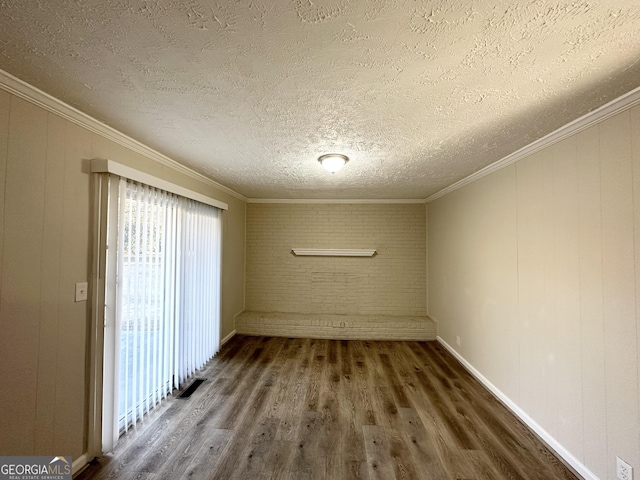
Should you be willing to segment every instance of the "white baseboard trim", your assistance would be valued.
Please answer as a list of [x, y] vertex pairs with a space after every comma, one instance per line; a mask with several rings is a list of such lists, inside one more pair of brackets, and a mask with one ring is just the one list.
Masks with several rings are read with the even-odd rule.
[[225, 344], [235, 336], [237, 332], [236, 332], [235, 328], [234, 330], [221, 340], [221, 345], [223, 345]]
[[90, 459], [89, 459], [87, 454], [86, 453], [72, 461], [72, 476], [74, 476], [82, 470], [88, 464]]
[[486, 378], [451, 346], [438, 335], [437, 341], [445, 348], [481, 383], [532, 430], [552, 449], [579, 474], [586, 480], [599, 480], [599, 478], [592, 472], [542, 427], [536, 422], [521, 408]]

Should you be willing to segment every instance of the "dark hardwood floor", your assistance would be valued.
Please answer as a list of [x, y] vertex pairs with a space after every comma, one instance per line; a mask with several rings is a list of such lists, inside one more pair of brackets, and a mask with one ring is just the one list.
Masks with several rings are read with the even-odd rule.
[[77, 479], [209, 479], [213, 480], [246, 479], [526, 479], [577, 479], [536, 437], [465, 370], [445, 349], [435, 342], [388, 342], [317, 340], [235, 336], [199, 375], [208, 379], [187, 401], [172, 398], [133, 432], [123, 437], [114, 453], [95, 460]]

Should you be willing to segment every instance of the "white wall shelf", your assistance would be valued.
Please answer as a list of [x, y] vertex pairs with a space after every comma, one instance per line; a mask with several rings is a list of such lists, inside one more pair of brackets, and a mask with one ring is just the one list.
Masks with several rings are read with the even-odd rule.
[[375, 249], [321, 249], [299, 248], [293, 248], [292, 251], [296, 256], [330, 256], [353, 257], [370, 257], [377, 253]]

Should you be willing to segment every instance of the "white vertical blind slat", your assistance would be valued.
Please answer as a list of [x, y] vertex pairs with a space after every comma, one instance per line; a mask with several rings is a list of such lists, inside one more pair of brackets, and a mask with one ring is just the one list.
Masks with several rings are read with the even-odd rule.
[[199, 222], [198, 223], [198, 237], [199, 241], [198, 250], [198, 254], [203, 260], [203, 265], [198, 274], [199, 278], [198, 303], [198, 322], [200, 334], [199, 356], [200, 354], [199, 362], [205, 363], [209, 360], [211, 319], [208, 314], [207, 310], [208, 298], [212, 293], [206, 295], [205, 290], [210, 288], [209, 253], [210, 248], [207, 248], [206, 239], [209, 239], [207, 225], [210, 218], [206, 209], [200, 207], [200, 205], [196, 205]]
[[177, 217], [175, 205], [175, 199], [171, 196], [167, 196], [168, 205], [165, 214], [165, 259], [166, 263], [164, 271], [164, 277], [165, 282], [163, 295], [164, 299], [162, 336], [164, 348], [163, 367], [164, 376], [163, 377], [163, 399], [170, 392], [173, 385], [172, 379], [173, 375], [173, 367], [171, 361], [174, 352], [172, 341], [174, 337], [173, 324], [172, 320], [175, 312], [175, 282]]
[[138, 277], [142, 274], [144, 260], [142, 254], [144, 233], [141, 231], [144, 227], [143, 210], [140, 206], [144, 200], [144, 190], [142, 187], [138, 192], [137, 221], [136, 225], [140, 231], [137, 231], [137, 241], [135, 257], [135, 271], [134, 284], [136, 287], [136, 296], [134, 300], [136, 307], [134, 338], [133, 372], [132, 381], [134, 394], [132, 400], [132, 404], [134, 411], [134, 428], [137, 424], [135, 418], [142, 418], [142, 413], [140, 410], [140, 388], [141, 379], [139, 373], [141, 366], [140, 361], [143, 350], [141, 339], [142, 333], [142, 320], [144, 317], [144, 302], [146, 291], [146, 282], [142, 282], [138, 281]]
[[178, 389], [180, 385], [181, 375], [180, 366], [182, 362], [182, 350], [181, 346], [182, 336], [182, 317], [180, 313], [182, 308], [183, 298], [183, 290], [182, 263], [179, 259], [181, 254], [184, 250], [183, 242], [184, 232], [184, 215], [181, 198], [176, 201], [176, 229], [175, 273], [174, 277], [175, 281], [175, 301], [174, 308], [172, 313], [174, 320], [172, 327], [173, 335], [172, 347], [173, 349], [172, 366], [173, 372], [173, 387]]
[[[114, 334], [114, 344], [117, 351], [122, 351], [121, 343], [122, 341], [121, 322], [120, 317], [124, 314], [123, 299], [121, 293], [125, 283], [130, 280], [122, 275], [125, 259], [124, 250], [125, 240], [124, 236], [125, 226], [125, 214], [127, 205], [124, 201], [126, 194], [126, 181], [120, 179], [118, 183], [118, 222], [116, 232], [116, 249], [117, 265], [115, 274], [116, 276], [116, 300]], [[113, 403], [115, 411], [113, 415], [113, 436], [117, 438], [120, 423], [119, 412], [119, 406], [120, 402], [125, 402], [128, 394], [128, 387], [126, 384], [123, 392], [117, 387], [120, 383], [120, 376], [118, 375], [123, 365], [126, 373], [128, 370], [128, 363], [122, 361], [121, 355], [116, 354], [114, 357], [114, 387], [113, 385], [114, 396]], [[128, 353], [128, 347], [125, 351], [126, 356]], [[110, 228], [115, 227], [110, 224]]]
[[[137, 376], [139, 353], [140, 349], [138, 343], [139, 319], [142, 315], [141, 307], [137, 299], [144, 295], [143, 289], [143, 285], [136, 281], [140, 267], [140, 251], [141, 247], [140, 242], [141, 234], [136, 231], [133, 251], [130, 255], [133, 260], [130, 264], [130, 271], [133, 270], [134, 274], [130, 275], [132, 280], [131, 282], [134, 287], [130, 293], [130, 298], [134, 298], [134, 314], [131, 318], [132, 328], [132, 338], [131, 375], [127, 380], [131, 377], [131, 389], [130, 406], [132, 414], [132, 422], [135, 426], [135, 419], [139, 413], [137, 408], [138, 394], [138, 374]], [[132, 206], [135, 214], [135, 221], [130, 222], [132, 226], [131, 235], [136, 225], [141, 227], [142, 223], [142, 217], [140, 209]], [[139, 205], [141, 200], [142, 192], [136, 192], [137, 202], [131, 205]]]
[[195, 256], [202, 258], [203, 262], [202, 268], [196, 270], [197, 279], [194, 291], [194, 300], [196, 311], [194, 318], [195, 319], [197, 350], [196, 360], [194, 365], [198, 365], [206, 363], [204, 345], [206, 338], [204, 334], [207, 325], [204, 321], [202, 308], [204, 299], [202, 290], [205, 280], [204, 276], [206, 264], [205, 261], [207, 259], [202, 257], [205, 250], [202, 243], [202, 227], [204, 218], [200, 213], [197, 204], [195, 205], [196, 227], [196, 245]]
[[180, 211], [177, 199], [173, 199], [172, 206], [172, 218], [174, 227], [172, 229], [172, 242], [171, 249], [172, 253], [171, 260], [172, 264], [170, 280], [170, 295], [171, 299], [170, 306], [168, 313], [170, 320], [167, 324], [168, 343], [170, 354], [167, 364], [172, 388], [176, 387], [177, 376], [177, 372], [175, 360], [178, 356], [176, 339], [179, 338], [177, 313], [178, 311], [178, 294], [180, 287], [179, 281], [180, 277], [178, 261], [178, 253], [180, 250]]
[[162, 249], [164, 261], [162, 272], [162, 276], [165, 281], [162, 287], [161, 296], [162, 314], [161, 318], [159, 335], [162, 347], [161, 351], [160, 374], [161, 382], [160, 399], [165, 399], [169, 389], [170, 371], [169, 358], [171, 350], [169, 340], [172, 336], [168, 335], [167, 322], [171, 308], [173, 297], [171, 286], [173, 282], [173, 241], [172, 243], [174, 229], [168, 227], [173, 224], [173, 210], [167, 196], [163, 195], [167, 208], [163, 209], [162, 214], [162, 218], [164, 227], [163, 244]]
[[162, 234], [162, 227], [159, 218], [161, 208], [162, 196], [161, 192], [156, 191], [154, 201], [152, 205], [152, 213], [154, 230], [153, 239], [153, 260], [152, 265], [154, 286], [153, 307], [154, 312], [151, 329], [153, 342], [152, 351], [153, 358], [151, 364], [152, 370], [149, 375], [151, 379], [151, 397], [150, 401], [151, 405], [156, 405], [159, 401], [159, 393], [160, 383], [158, 374], [159, 348], [159, 340], [158, 336], [160, 315], [161, 315], [159, 294], [160, 286], [160, 277], [159, 272], [161, 267], [160, 252], [160, 238]]
[[181, 383], [189, 376], [191, 366], [193, 351], [193, 338], [191, 330], [192, 326], [193, 299], [192, 292], [193, 285], [191, 271], [192, 271], [193, 237], [193, 218], [189, 207], [189, 203], [187, 199], [186, 204], [187, 216], [186, 214], [187, 223], [184, 254], [186, 255], [184, 274], [185, 280], [185, 288], [184, 295], [185, 301], [183, 305], [184, 307], [182, 318], [184, 323], [183, 337], [184, 341], [183, 346], [184, 362]]
[[[133, 366], [130, 360], [134, 357], [135, 331], [136, 327], [135, 320], [132, 316], [136, 316], [136, 306], [132, 307], [127, 297], [127, 306], [126, 311], [123, 307], [123, 315], [125, 319], [122, 326], [124, 330], [125, 354], [121, 361], [125, 366], [124, 379], [121, 381], [125, 388], [126, 394], [123, 400], [124, 416], [124, 423], [122, 428], [125, 428], [133, 422], [132, 398], [135, 396], [133, 383], [127, 381], [130, 375], [133, 375]], [[135, 244], [134, 228], [137, 213], [134, 207], [135, 202], [131, 200], [129, 193], [125, 191], [125, 195], [121, 197], [121, 202], [128, 206], [128, 244], [124, 245], [122, 253], [128, 266], [127, 273], [134, 269], [137, 263], [134, 253], [136, 245]], [[138, 295], [134, 289], [135, 283], [132, 275], [126, 275], [123, 269], [122, 276], [127, 279], [127, 295], [132, 297]], [[127, 234], [127, 232], [123, 232], [123, 236]], [[125, 182], [125, 189], [128, 188]]]
[[142, 237], [142, 256], [141, 261], [142, 275], [145, 280], [140, 282], [144, 289], [143, 302], [143, 317], [139, 319], [140, 323], [140, 359], [139, 374], [138, 378], [140, 382], [138, 401], [139, 411], [139, 417], [142, 418], [147, 411], [148, 381], [149, 350], [148, 346], [149, 338], [149, 323], [151, 312], [149, 300], [151, 293], [151, 282], [148, 280], [150, 276], [149, 271], [149, 251], [148, 246], [150, 234], [149, 215], [149, 205], [151, 201], [151, 193], [147, 185], [143, 187], [144, 197], [143, 204], [141, 207], [143, 220]]

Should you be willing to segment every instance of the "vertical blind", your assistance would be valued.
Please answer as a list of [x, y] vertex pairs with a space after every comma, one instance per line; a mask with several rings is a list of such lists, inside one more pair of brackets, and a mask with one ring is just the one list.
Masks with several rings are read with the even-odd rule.
[[[221, 211], [217, 208], [136, 182], [121, 178], [118, 183], [117, 198], [109, 202], [112, 208], [117, 208], [117, 222], [110, 222], [108, 237], [116, 242], [115, 281], [115, 297], [113, 342], [105, 341], [105, 345], [112, 344], [115, 350], [111, 367], [115, 369], [112, 401], [113, 411], [103, 426], [103, 450], [111, 450], [120, 433], [134, 425], [175, 389], [181, 386], [218, 351], [220, 344], [220, 274], [221, 252]], [[109, 367], [107, 360], [110, 356], [105, 351], [105, 369]]]
[[219, 313], [215, 322], [208, 321], [212, 312], [217, 311], [220, 304], [220, 268], [221, 260], [219, 211], [213, 207], [191, 200], [183, 199], [185, 204], [182, 217], [181, 266], [181, 309], [182, 315], [178, 316], [180, 337], [177, 358], [177, 383], [181, 384], [212, 357], [220, 348]]

